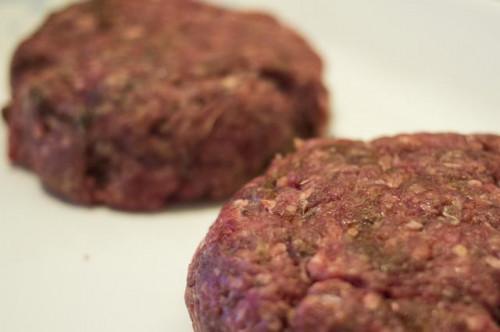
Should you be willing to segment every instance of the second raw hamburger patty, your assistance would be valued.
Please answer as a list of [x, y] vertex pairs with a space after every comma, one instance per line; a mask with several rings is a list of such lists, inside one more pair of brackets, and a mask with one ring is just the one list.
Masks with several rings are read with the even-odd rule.
[[34, 170], [48, 189], [71, 201], [87, 204], [100, 203], [123, 209], [144, 210], [163, 208], [168, 201], [186, 201], [204, 198], [213, 199], [225, 198], [264, 168], [275, 153], [287, 150], [295, 137], [311, 137], [323, 133], [327, 118], [326, 92], [321, 82], [322, 66], [319, 58], [302, 38], [267, 15], [255, 13], [239, 13], [192, 1], [170, 0], [95, 0], [72, 6], [50, 16], [40, 29], [19, 47], [13, 59], [11, 81], [13, 93], [11, 105], [4, 111], [9, 127], [10, 157], [15, 163]]
[[418, 134], [384, 138], [369, 142], [342, 140], [311, 140], [287, 157], [277, 159], [266, 173], [246, 186], [226, 205], [197, 252], [190, 269], [186, 298], [196, 332], [265, 331], [324, 332], [336, 331], [415, 332], [500, 331], [500, 136], [475, 136]]

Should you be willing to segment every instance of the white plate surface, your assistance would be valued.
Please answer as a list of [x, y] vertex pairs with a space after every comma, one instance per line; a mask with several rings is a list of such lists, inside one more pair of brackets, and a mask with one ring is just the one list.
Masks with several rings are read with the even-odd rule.
[[[158, 332], [162, 331], [189, 332], [191, 327], [183, 299], [187, 267], [195, 248], [218, 213], [218, 206], [183, 207], [152, 215], [120, 213], [103, 208], [86, 209], [65, 204], [45, 194], [34, 176], [10, 166], [5, 156], [5, 126], [0, 127], [0, 331], [19, 332]], [[232, 6], [269, 9], [304, 32], [323, 54], [328, 65], [326, 77], [334, 96], [331, 102], [337, 113], [332, 132], [339, 136], [365, 138], [394, 133], [418, 131], [500, 132], [500, 3], [493, 0], [426, 0], [412, 1], [390, 0], [217, 0]], [[8, 100], [7, 70], [12, 51], [21, 38], [34, 29], [50, 8], [62, 4], [65, 0], [0, 0], [0, 101], [3, 105]]]

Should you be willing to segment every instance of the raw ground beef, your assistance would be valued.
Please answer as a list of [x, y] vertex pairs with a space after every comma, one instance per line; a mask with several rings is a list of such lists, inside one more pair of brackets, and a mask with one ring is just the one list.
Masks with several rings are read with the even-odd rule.
[[372, 332], [427, 331], [451, 332], [468, 331], [489, 332], [500, 331], [500, 137], [492, 135], [417, 134], [383, 138], [368, 142], [328, 139], [317, 139], [298, 144], [297, 152], [283, 158], [277, 158], [267, 172], [244, 187], [225, 206], [195, 255], [189, 271], [186, 300], [196, 332], [265, 331], [327, 332], [338, 331], [368, 331]]
[[151, 210], [163, 208], [168, 202], [226, 198], [264, 169], [275, 154], [290, 149], [295, 137], [311, 137], [323, 134], [327, 121], [327, 95], [321, 80], [322, 66], [320, 58], [300, 36], [266, 14], [232, 11], [190, 0], [93, 0], [73, 5], [51, 15], [37, 32], [20, 45], [13, 58], [11, 79], [12, 101], [3, 113], [9, 126], [9, 154], [13, 163], [34, 170], [46, 188], [65, 199], [82, 204], [106, 204], [116, 208], [132, 210]]

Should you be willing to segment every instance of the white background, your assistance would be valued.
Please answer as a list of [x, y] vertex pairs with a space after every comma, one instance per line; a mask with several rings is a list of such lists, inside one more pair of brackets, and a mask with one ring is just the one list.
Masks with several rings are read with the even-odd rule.
[[[218, 206], [183, 206], [155, 214], [126, 214], [102, 208], [88, 209], [65, 204], [45, 194], [34, 176], [10, 166], [5, 156], [5, 126], [0, 127], [0, 332], [131, 332], [192, 331], [183, 299], [187, 266], [198, 243], [217, 214]], [[422, 131], [500, 132], [500, 3], [490, 0], [217, 0], [234, 6], [268, 8], [306, 34], [323, 54], [328, 64], [326, 78], [333, 93], [332, 104], [336, 112], [332, 133], [345, 137], [367, 138], [400, 132]], [[5, 104], [8, 98], [7, 71], [11, 53], [20, 39], [36, 27], [49, 9], [65, 0], [0, 0], [0, 103]]]

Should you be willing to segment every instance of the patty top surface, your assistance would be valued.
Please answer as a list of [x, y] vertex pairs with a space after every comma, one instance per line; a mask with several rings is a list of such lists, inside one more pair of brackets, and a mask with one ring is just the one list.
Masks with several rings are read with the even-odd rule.
[[[169, 99], [180, 101], [173, 95], [180, 90], [195, 90], [202, 84], [214, 79], [223, 79], [229, 74], [248, 74], [259, 75], [281, 85], [294, 84], [287, 81], [290, 75], [297, 85], [321, 77], [322, 61], [301, 37], [266, 14], [232, 11], [191, 0], [90, 0], [71, 6], [51, 15], [39, 30], [19, 47], [13, 59], [12, 72], [12, 85], [14, 89], [27, 80], [33, 85], [39, 79], [40, 89], [50, 90], [61, 103], [80, 92], [81, 102], [92, 107], [93, 113], [106, 113], [111, 108], [121, 107], [121, 111], [139, 111], [137, 105], [147, 108], [147, 103], [164, 103], [169, 106]], [[233, 80], [225, 82], [228, 88], [237, 83]], [[101, 89], [87, 89], [96, 84]]]
[[10, 127], [10, 156], [14, 162], [35, 170], [49, 190], [73, 201], [87, 203], [103, 203], [125, 209], [159, 209], [169, 200], [224, 199], [264, 168], [276, 153], [290, 148], [294, 137], [311, 137], [323, 133], [327, 122], [327, 96], [321, 80], [322, 66], [320, 58], [300, 36], [266, 14], [233, 11], [190, 0], [92, 0], [73, 5], [51, 15], [35, 34], [20, 45], [13, 58], [11, 83], [13, 92], [12, 103], [5, 113]]
[[276, 159], [266, 174], [249, 183], [226, 205], [193, 259], [190, 269], [186, 299], [196, 331], [500, 331], [500, 137], [491, 135], [418, 134], [383, 138], [370, 142], [321, 139], [300, 143], [296, 153]]

